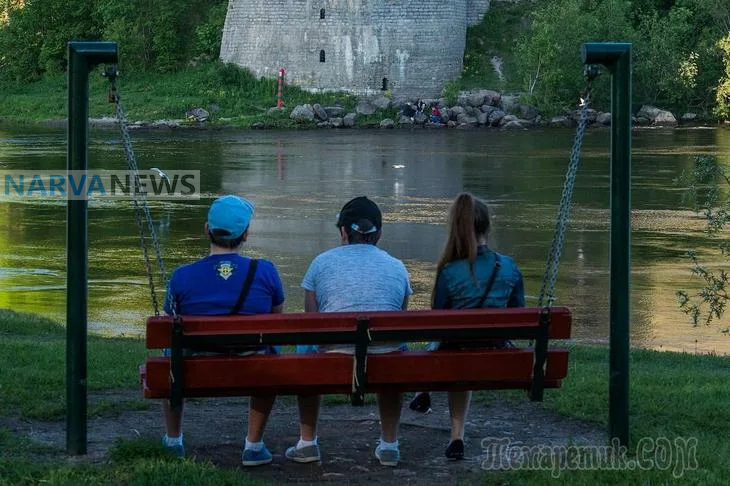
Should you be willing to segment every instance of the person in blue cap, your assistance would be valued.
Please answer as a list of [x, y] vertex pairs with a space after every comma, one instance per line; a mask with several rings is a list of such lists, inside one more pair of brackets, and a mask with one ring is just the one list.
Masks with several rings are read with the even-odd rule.
[[[165, 312], [170, 315], [174, 312], [178, 315], [213, 315], [281, 313], [283, 309], [284, 295], [281, 279], [273, 263], [263, 259], [252, 259], [239, 253], [250, 234], [250, 225], [254, 212], [254, 205], [245, 199], [232, 195], [227, 195], [215, 200], [209, 210], [204, 229], [210, 243], [210, 254], [198, 261], [176, 268], [169, 281], [165, 303]], [[254, 466], [271, 463], [273, 457], [263, 442], [263, 433], [275, 400], [275, 396], [250, 397], [248, 429], [242, 459], [243, 466]], [[177, 456], [183, 457], [182, 411], [173, 411], [168, 401], [164, 401], [166, 433], [162, 440], [164, 446]], [[278, 347], [253, 348], [249, 353], [279, 353]]]

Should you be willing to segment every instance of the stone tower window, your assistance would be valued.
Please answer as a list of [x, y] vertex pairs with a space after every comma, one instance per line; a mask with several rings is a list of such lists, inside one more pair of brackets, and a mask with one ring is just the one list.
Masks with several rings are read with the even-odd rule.
[[385, 76], [382, 80], [382, 91], [386, 91], [389, 89], [388, 86], [388, 78], [386, 77]]
[[325, 10], [323, 7], [320, 11], [320, 19], [323, 20], [324, 20], [326, 16], [325, 14]]
[[325, 52], [324, 50], [320, 50], [319, 57], [320, 62], [323, 63], [325, 62]]

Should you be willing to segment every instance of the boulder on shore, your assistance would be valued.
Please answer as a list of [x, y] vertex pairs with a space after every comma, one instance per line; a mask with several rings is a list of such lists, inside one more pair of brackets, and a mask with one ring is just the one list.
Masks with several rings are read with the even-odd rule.
[[319, 120], [323, 121], [327, 121], [329, 120], [329, 116], [325, 109], [319, 104], [314, 104], [312, 107], [313, 110], [315, 115]]
[[426, 123], [429, 119], [427, 115], [423, 113], [416, 113], [413, 118], [414, 123], [422, 125]]
[[299, 105], [294, 108], [291, 113], [290, 116], [291, 119], [299, 123], [313, 121], [315, 117], [315, 113], [312, 106], [309, 104], [305, 104], [303, 105]]
[[564, 116], [557, 116], [552, 118], [549, 122], [549, 126], [555, 128], [572, 128], [574, 124], [572, 117]]
[[377, 109], [381, 110], [385, 110], [389, 108], [391, 105], [391, 100], [388, 98], [384, 96], [379, 96], [371, 101], [372, 105], [374, 105]]
[[612, 120], [612, 114], [609, 112], [601, 112], [603, 113], [599, 113], [596, 119], [596, 123], [602, 125], [607, 126], [611, 124]]
[[206, 121], [210, 116], [208, 111], [202, 108], [195, 108], [190, 110], [186, 111], [186, 117], [188, 120], [202, 122]]
[[509, 95], [510, 96], [502, 96], [500, 102], [499, 107], [500, 105], [503, 112], [507, 113], [512, 113], [519, 109], [518, 97]]
[[671, 112], [649, 105], [642, 106], [637, 115], [640, 125], [642, 118], [649, 120], [651, 124], [659, 126], [677, 126], [677, 119]]
[[654, 125], [661, 126], [676, 126], [678, 123], [676, 118], [671, 112], [663, 110], [653, 119]]
[[395, 121], [389, 118], [386, 118], [380, 122], [380, 128], [392, 129], [395, 128]]
[[368, 115], [372, 115], [377, 111], [377, 107], [373, 104], [365, 100], [363, 100], [358, 103], [356, 110], [357, 114]]
[[345, 114], [345, 109], [339, 106], [332, 106], [330, 107], [324, 107], [324, 109], [327, 114], [330, 118], [335, 117], [340, 117]]
[[522, 119], [533, 120], [537, 118], [538, 114], [537, 109], [531, 106], [523, 104], [519, 106], [519, 112]]
[[343, 126], [349, 128], [350, 128], [354, 127], [357, 114], [355, 113], [348, 113], [343, 119]]
[[490, 125], [495, 127], [499, 125], [504, 117], [506, 116], [505, 112], [499, 109], [497, 109], [490, 113], [488, 119]]
[[522, 129], [524, 128], [522, 123], [518, 120], [511, 120], [503, 125], [503, 129], [508, 130]]

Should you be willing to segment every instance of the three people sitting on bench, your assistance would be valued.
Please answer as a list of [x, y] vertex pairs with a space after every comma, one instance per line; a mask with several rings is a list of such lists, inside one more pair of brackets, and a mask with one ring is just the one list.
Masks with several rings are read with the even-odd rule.
[[[267, 260], [253, 260], [238, 254], [247, 238], [254, 207], [250, 202], [235, 196], [226, 196], [216, 200], [210, 208], [205, 229], [211, 243], [210, 255], [195, 263], [177, 268], [170, 279], [164, 311], [181, 315], [211, 315], [279, 313], [283, 311], [284, 295], [280, 278], [274, 265]], [[302, 281], [306, 312], [386, 311], [406, 310], [412, 291], [407, 270], [403, 263], [377, 247], [382, 233], [382, 215], [377, 205], [366, 197], [359, 197], [347, 202], [338, 216], [336, 225], [342, 245], [324, 252], [313, 260]], [[450, 210], [448, 239], [437, 268], [436, 282], [432, 295], [432, 308], [437, 309], [460, 309], [486, 307], [524, 307], [524, 290], [522, 276], [514, 260], [489, 249], [486, 242], [491, 223], [486, 203], [468, 194], [459, 194]], [[381, 422], [381, 437], [374, 452], [382, 465], [396, 466], [400, 459], [398, 432], [402, 402], [402, 393], [378, 393], [378, 405]], [[263, 432], [275, 400], [275, 396], [251, 397], [248, 428], [242, 459], [244, 467], [270, 463], [273, 457], [263, 442]], [[299, 396], [298, 400], [300, 416], [300, 438], [297, 444], [287, 449], [285, 455], [290, 460], [301, 463], [320, 461], [321, 457], [317, 435], [317, 425], [321, 400], [319, 396]], [[448, 392], [452, 431], [446, 454], [449, 459], [461, 459], [464, 454], [464, 427], [472, 392]], [[183, 456], [182, 411], [170, 410], [169, 401], [164, 401], [166, 429], [162, 444], [178, 456]], [[297, 352], [355, 352], [348, 346], [297, 346]], [[373, 345], [367, 352], [382, 353], [406, 350], [407, 345]], [[430, 343], [429, 349], [463, 349], [466, 343]], [[431, 400], [428, 394], [422, 392], [410, 403], [413, 409]], [[269, 347], [249, 350], [250, 353], [278, 353], [279, 349]], [[476, 346], [509, 347], [510, 342], [492, 342]]]

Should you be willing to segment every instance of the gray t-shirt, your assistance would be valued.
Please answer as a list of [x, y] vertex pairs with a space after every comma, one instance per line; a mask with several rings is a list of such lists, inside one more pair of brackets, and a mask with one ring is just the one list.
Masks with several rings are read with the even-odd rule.
[[[319, 312], [395, 311], [402, 310], [405, 298], [413, 293], [410, 284], [408, 271], [402, 262], [372, 244], [354, 244], [336, 247], [317, 256], [312, 262], [303, 279], [302, 287], [315, 293], [318, 305]], [[391, 346], [372, 346], [370, 352], [383, 352], [398, 349], [398, 345]], [[337, 352], [353, 352], [351, 347], [336, 346]], [[321, 346], [320, 351], [334, 351], [336, 348]]]

